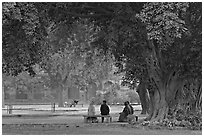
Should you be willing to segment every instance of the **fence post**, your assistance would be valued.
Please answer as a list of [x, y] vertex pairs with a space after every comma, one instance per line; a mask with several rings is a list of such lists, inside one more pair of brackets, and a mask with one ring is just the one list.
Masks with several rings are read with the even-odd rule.
[[137, 122], [138, 120], [138, 116], [135, 116], [136, 120]]
[[8, 114], [12, 114], [12, 111], [13, 107], [10, 103], [7, 107], [7, 112]]
[[51, 111], [54, 112], [55, 112], [55, 103], [51, 103]]

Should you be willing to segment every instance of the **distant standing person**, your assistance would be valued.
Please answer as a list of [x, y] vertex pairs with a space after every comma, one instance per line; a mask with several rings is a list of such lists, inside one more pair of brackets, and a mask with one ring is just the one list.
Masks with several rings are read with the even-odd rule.
[[[108, 105], [106, 104], [106, 100], [103, 100], [103, 103], [100, 108], [101, 115], [109, 115], [110, 110]], [[104, 117], [102, 117], [102, 124], [104, 121]]]

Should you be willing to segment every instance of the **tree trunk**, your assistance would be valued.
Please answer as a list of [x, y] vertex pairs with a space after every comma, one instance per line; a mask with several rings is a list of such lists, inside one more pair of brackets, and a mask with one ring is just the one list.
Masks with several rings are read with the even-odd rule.
[[202, 112], [202, 86], [199, 87], [199, 92], [197, 96], [196, 108], [199, 110], [199, 108]]
[[[146, 121], [150, 120], [153, 115], [155, 104], [156, 99], [154, 98], [157, 97], [153, 94], [157, 94], [155, 92], [157, 91], [149, 91], [150, 98], [149, 103], [149, 116], [144, 120], [148, 120]], [[158, 90], [157, 93], [158, 95]]]
[[158, 92], [157, 90], [154, 94], [154, 102], [152, 114], [149, 114], [152, 116], [149, 116], [150, 122], [158, 121], [160, 122], [164, 121], [162, 120], [165, 119], [168, 113], [168, 108], [169, 108], [167, 103], [165, 99], [166, 98], [165, 95], [165, 90], [161, 89], [160, 88]]
[[58, 107], [64, 107], [64, 102], [63, 93], [63, 89], [60, 85], [57, 89], [58, 99]]
[[147, 89], [145, 88], [145, 84], [143, 83], [142, 82], [139, 86], [137, 91], [141, 102], [142, 110], [141, 114], [147, 114], [149, 111], [149, 98], [147, 94]]
[[182, 92], [181, 91], [183, 85], [183, 81], [174, 77], [172, 77], [172, 78], [168, 83], [164, 84], [164, 83], [160, 81], [160, 86], [158, 86], [158, 90], [154, 91], [154, 93], [151, 93], [150, 91], [150, 99], [152, 104], [151, 107], [149, 116], [145, 119], [150, 120], [151, 123], [152, 122], [156, 121], [161, 122], [167, 117], [169, 110], [169, 109], [172, 105], [177, 105], [177, 102], [176, 104], [178, 98], [176, 97], [178, 92]]
[[5, 106], [4, 95], [4, 84], [2, 84], [2, 108], [6, 107]]

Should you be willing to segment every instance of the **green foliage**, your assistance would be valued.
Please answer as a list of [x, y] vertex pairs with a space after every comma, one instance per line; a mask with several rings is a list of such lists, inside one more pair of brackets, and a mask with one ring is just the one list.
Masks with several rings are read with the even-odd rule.
[[187, 127], [191, 129], [197, 129], [201, 130], [202, 128], [202, 115], [201, 111], [194, 112], [188, 113], [186, 113], [184, 109], [179, 109], [177, 112], [176, 116], [176, 120], [181, 122], [177, 124], [180, 126], [182, 126]]
[[3, 73], [11, 74], [12, 75], [17, 75], [21, 72], [23, 71], [27, 71], [32, 75], [34, 75], [34, 72], [31, 66], [40, 61], [41, 55], [41, 51], [40, 47], [42, 46], [41, 40], [45, 37], [42, 34], [44, 31], [46, 29], [40, 26], [42, 25], [40, 20], [41, 16], [39, 15], [38, 11], [33, 3], [22, 3], [4, 2], [6, 3], [2, 3], [2, 9], [3, 13], [2, 18], [3, 21], [2, 26], [3, 35], [2, 36], [3, 44], [2, 42], [3, 49], [2, 47], [3, 59]]
[[175, 38], [181, 38], [182, 34], [186, 32], [187, 30], [187, 28], [185, 26], [185, 22], [182, 17], [182, 16], [186, 11], [188, 7], [188, 3], [186, 2], [182, 3], [176, 2], [178, 3], [166, 2], [152, 2], [145, 4], [144, 7], [141, 12], [138, 16], [146, 25], [148, 37], [150, 39], [155, 39], [160, 43], [162, 43], [162, 46], [167, 45], [165, 44], [171, 43], [173, 42]]
[[181, 112], [182, 112], [183, 115], [187, 115], [195, 112], [201, 112], [202, 108], [202, 92], [201, 81], [200, 81], [193, 79], [192, 80], [188, 80], [184, 85], [183, 91], [182, 92], [180, 96], [179, 97], [178, 107], [176, 111]]
[[[165, 41], [170, 38], [171, 43], [177, 37], [181, 38], [181, 34], [189, 29], [189, 23], [186, 23], [185, 12], [189, 10], [188, 7], [190, 7], [191, 13], [194, 17], [190, 17], [196, 21], [197, 14], [200, 10], [193, 8], [198, 6], [194, 3], [169, 3], [157, 3], [146, 3], [142, 10], [143, 3], [3, 3], [3, 33], [3, 57], [4, 72], [9, 72], [11, 71], [16, 74], [22, 70], [27, 70], [32, 71], [32, 65], [40, 61], [43, 54], [46, 55], [48, 48], [46, 49], [44, 43], [44, 38], [48, 32], [49, 24], [53, 23], [58, 29], [56, 34], [59, 36], [54, 38], [57, 46], [54, 46], [54, 49], [59, 49], [64, 47], [67, 41], [66, 38], [72, 28], [72, 24], [81, 18], [86, 18], [89, 20], [93, 21], [94, 24], [99, 26], [100, 32], [98, 39], [98, 44], [94, 42], [94, 45], [104, 50], [110, 49], [118, 62], [116, 66], [120, 66], [120, 62], [126, 58], [125, 65], [127, 65], [127, 81], [135, 81], [133, 76], [138, 74], [138, 79], [140, 79], [141, 75], [145, 73], [145, 61], [140, 54], [142, 54], [140, 45], [146, 41], [145, 33], [149, 34], [150, 38], [155, 39], [160, 43]], [[12, 59], [7, 55], [12, 55], [11, 51], [17, 48], [13, 48], [12, 43], [8, 43], [11, 39], [12, 33], [17, 43], [13, 45], [19, 45], [17, 49], [23, 49], [15, 53], [16, 56]], [[144, 26], [135, 16], [135, 14], [141, 12], [138, 17], [146, 24], [147, 32], [145, 31]], [[51, 26], [50, 31], [54, 30]], [[191, 30], [197, 30], [195, 27]], [[8, 70], [5, 68], [13, 68]], [[43, 48], [39, 45], [44, 45]], [[32, 48], [32, 53], [29, 52]], [[9, 29], [14, 28], [16, 29]], [[30, 45], [32, 46], [25, 46]]]
[[189, 112], [185, 111], [185, 106], [182, 106], [178, 108], [174, 117], [173, 118], [171, 114], [170, 116], [169, 114], [168, 119], [167, 119], [161, 123], [161, 126], [174, 127], [178, 126], [182, 127], [186, 127], [193, 130], [201, 130], [202, 128], [202, 115], [201, 111], [199, 111]]
[[[201, 56], [201, 41], [201, 18], [202, 14], [201, 10], [200, 3], [148, 3], [142, 11], [139, 16], [146, 25], [147, 31], [148, 31], [148, 35], [150, 39], [154, 39], [154, 44], [160, 49], [155, 49], [158, 54], [161, 49], [161, 55], [163, 58], [156, 57], [160, 60], [159, 63], [164, 63], [163, 67], [159, 66], [166, 71], [174, 69], [180, 72], [180, 76], [183, 78], [190, 77], [196, 77], [192, 75], [200, 76], [200, 72]], [[166, 28], [169, 22], [171, 22], [170, 26]], [[155, 33], [157, 35], [151, 35]], [[165, 25], [163, 24], [168, 23]]]
[[199, 81], [195, 80], [190, 80], [192, 81], [187, 81], [184, 86], [182, 95], [180, 96], [179, 97], [179, 102], [177, 107], [175, 110], [171, 110], [169, 116], [170, 119], [176, 119], [176, 124], [174, 120], [174, 126], [180, 126], [187, 127], [191, 129], [199, 129], [199, 131], [202, 127], [202, 95], [201, 84]]
[[150, 123], [149, 121], [145, 121], [141, 123], [141, 125], [146, 126], [147, 126], [152, 129], [177, 129], [177, 127], [181, 127], [185, 129], [198, 130], [202, 130], [202, 121], [201, 114], [202, 116], [201, 112], [187, 113], [189, 114], [183, 113], [183, 112], [182, 108], [177, 114], [175, 119], [171, 118], [165, 119], [161, 123], [157, 122]]
[[[49, 28], [47, 40], [47, 45], [46, 45], [49, 49], [47, 53], [43, 58], [43, 61], [41, 62], [41, 66], [45, 71], [47, 73], [51, 76], [50, 79], [50, 83], [52, 86], [56, 85], [56, 86], [63, 82], [62, 84], [67, 86], [72, 85], [76, 85], [80, 87], [84, 87], [88, 86], [91, 82], [100, 82], [104, 79], [108, 77], [108, 73], [112, 68], [111, 62], [112, 63], [111, 55], [106, 54], [106, 57], [99, 48], [92, 44], [91, 44], [95, 38], [96, 33], [99, 31], [97, 27], [95, 27], [93, 23], [85, 19], [81, 19], [74, 22], [70, 25], [63, 23], [57, 26], [55, 23], [51, 23]], [[55, 76], [57, 75], [61, 77], [57, 80]], [[51, 30], [52, 27], [52, 32]]]
[[[197, 77], [201, 76], [201, 40], [201, 15], [199, 3], [157, 3], [146, 3], [142, 11], [136, 17], [141, 19], [144, 24], [140, 23], [137, 19], [130, 19], [126, 18], [126, 21], [117, 20], [111, 28], [109, 33], [112, 40], [112, 47], [113, 53], [117, 61], [116, 66], [120, 68], [121, 72], [125, 72], [124, 82], [132, 87], [135, 87], [138, 80], [144, 81], [148, 82], [148, 78], [150, 74], [148, 74], [147, 67], [148, 65], [146, 61], [149, 54], [145, 51], [151, 50], [155, 50], [156, 54], [154, 58], [152, 58], [157, 65], [159, 73], [165, 75], [169, 73], [169, 71], [176, 70], [181, 78]], [[153, 39], [154, 49], [148, 49], [152, 47], [145, 46], [145, 44], [148, 39]], [[149, 37], [145, 37], [145, 32], [146, 34]], [[195, 29], [188, 29], [192, 27]], [[136, 34], [140, 34], [139, 36]]]
[[[132, 10], [132, 13], [126, 13], [129, 15], [122, 18], [119, 17], [112, 20], [109, 26], [106, 38], [107, 42], [108, 40], [109, 47], [113, 54], [115, 58], [116, 62], [115, 64], [118, 69], [118, 73], [125, 72], [125, 75], [124, 80], [125, 82], [130, 84], [130, 82], [132, 82], [131, 84], [134, 88], [139, 78], [140, 79], [141, 79], [145, 78], [142, 76], [146, 75], [145, 60], [143, 57], [143, 44], [146, 40], [145, 36], [144, 27], [138, 19], [132, 16], [133, 12]], [[125, 13], [128, 11], [122, 11]]]

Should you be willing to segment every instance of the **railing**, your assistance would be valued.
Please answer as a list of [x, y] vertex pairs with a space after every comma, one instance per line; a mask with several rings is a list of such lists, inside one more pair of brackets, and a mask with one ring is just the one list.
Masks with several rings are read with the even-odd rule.
[[12, 103], [8, 104], [7, 103], [4, 105], [7, 105], [6, 111], [7, 109], [7, 114], [12, 114], [12, 111], [15, 110], [22, 110], [22, 107], [21, 109], [17, 108], [13, 108], [14, 105], [51, 105], [51, 112], [55, 112], [56, 108], [55, 110], [56, 106], [56, 105], [53, 101], [53, 103], [14, 103], [16, 104]]

